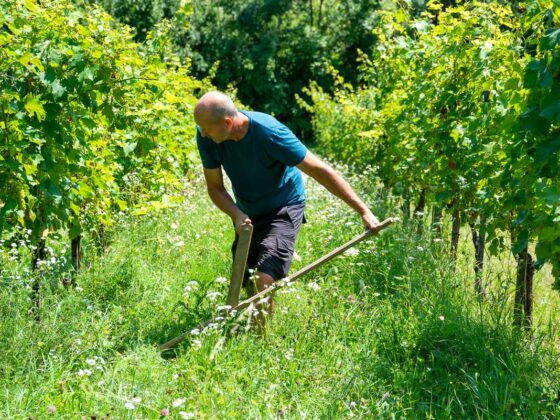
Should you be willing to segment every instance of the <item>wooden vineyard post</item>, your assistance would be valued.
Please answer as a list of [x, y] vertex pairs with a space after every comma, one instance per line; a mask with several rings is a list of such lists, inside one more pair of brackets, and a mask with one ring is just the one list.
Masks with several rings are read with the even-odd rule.
[[252, 224], [245, 224], [241, 226], [233, 264], [231, 279], [228, 292], [227, 303], [230, 307], [234, 307], [238, 305], [239, 301], [241, 288], [246, 268], [246, 266], [253, 229]]

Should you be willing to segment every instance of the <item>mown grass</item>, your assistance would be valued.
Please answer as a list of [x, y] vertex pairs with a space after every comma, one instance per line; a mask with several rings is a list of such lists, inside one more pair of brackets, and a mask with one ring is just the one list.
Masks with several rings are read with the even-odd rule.
[[[229, 249], [233, 234], [229, 220], [211, 205], [199, 180], [185, 206], [141, 219], [124, 218], [111, 237], [111, 243], [100, 256], [85, 243], [85, 268], [77, 279], [78, 288], [67, 290], [59, 282], [68, 263], [59, 258], [46, 268], [41, 280], [42, 307], [37, 321], [30, 298], [32, 275], [22, 269], [28, 262], [24, 246], [3, 257], [0, 332], [0, 417], [5, 418], [81, 418], [158, 418], [166, 408], [171, 418], [338, 418], [342, 417], [371, 418], [553, 418], [559, 415], [558, 319], [553, 310], [558, 307], [558, 296], [545, 285], [550, 281], [545, 270], [536, 276], [536, 329], [531, 340], [511, 327], [510, 293], [514, 270], [507, 256], [490, 261], [487, 281], [493, 281], [491, 302], [480, 302], [473, 294], [470, 245], [465, 231], [457, 271], [451, 270], [446, 242], [416, 236], [411, 229], [398, 225], [358, 246], [359, 252], [342, 256], [277, 294], [277, 310], [264, 338], [249, 331], [230, 336], [214, 329], [188, 338], [177, 350], [162, 356], [156, 346], [210, 318], [225, 300], [227, 287], [219, 277], [229, 277], [230, 261]], [[360, 220], [345, 206], [308, 180], [308, 224], [303, 227], [295, 249], [301, 259], [294, 262], [292, 272], [361, 232]], [[379, 216], [393, 216], [392, 200], [376, 188], [369, 173], [352, 179]], [[54, 255], [64, 253], [59, 241], [52, 241]]]

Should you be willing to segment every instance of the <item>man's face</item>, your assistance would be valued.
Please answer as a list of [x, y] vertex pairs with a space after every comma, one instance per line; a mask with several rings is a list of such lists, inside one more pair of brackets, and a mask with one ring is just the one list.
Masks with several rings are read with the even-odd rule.
[[209, 121], [199, 116], [196, 120], [198, 126], [200, 127], [202, 136], [209, 138], [216, 143], [220, 143], [229, 139], [231, 123], [231, 118], [226, 117], [217, 121]]

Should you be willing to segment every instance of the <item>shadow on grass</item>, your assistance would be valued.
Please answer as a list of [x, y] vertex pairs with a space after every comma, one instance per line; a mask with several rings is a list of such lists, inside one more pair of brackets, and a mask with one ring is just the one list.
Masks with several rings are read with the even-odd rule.
[[[381, 364], [378, 373], [390, 380], [396, 379], [403, 391], [408, 394], [411, 401], [416, 401], [416, 411], [465, 416], [514, 416], [522, 413], [539, 412], [538, 402], [541, 398], [538, 385], [540, 381], [537, 359], [532, 359], [523, 339], [503, 330], [489, 329], [480, 322], [472, 322], [459, 315], [448, 314], [420, 323], [419, 332], [409, 349], [405, 350], [400, 343], [390, 342], [384, 343], [380, 346], [393, 351], [393, 357], [387, 357]], [[398, 373], [396, 378], [392, 371], [396, 368]], [[386, 350], [379, 354], [388, 354]], [[386, 369], [392, 364], [392, 369]], [[400, 347], [402, 351], [395, 351]]]
[[[382, 296], [380, 301], [370, 301], [371, 308], [382, 305], [381, 314], [374, 326], [364, 325], [364, 355], [359, 364], [359, 373], [348, 379], [348, 387], [341, 384], [340, 389], [346, 389], [353, 401], [368, 400], [372, 412], [377, 416], [391, 416], [451, 418], [504, 418], [521, 416], [527, 418], [557, 418], [560, 414], [558, 400], [559, 384], [550, 385], [552, 368], [544, 362], [545, 351], [513, 327], [509, 318], [489, 316], [495, 312], [503, 313], [503, 309], [487, 304], [480, 305], [466, 290], [460, 279], [442, 267], [442, 262], [448, 259], [447, 249], [426, 245], [421, 238], [403, 235], [395, 230], [377, 240], [375, 252], [360, 259], [363, 264], [360, 274], [370, 288]], [[333, 398], [333, 404], [325, 407], [323, 412], [326, 418], [337, 413], [337, 401], [348, 400], [349, 396], [340, 394], [340, 398]]]
[[[539, 354], [528, 340], [511, 328], [491, 327], [481, 320], [474, 320], [447, 304], [444, 310], [424, 318], [407, 310], [394, 309], [396, 314], [378, 326], [381, 332], [374, 337], [368, 337], [372, 340], [373, 356], [361, 359], [359, 379], [362, 385], [352, 390], [357, 401], [362, 398], [370, 400], [377, 415], [403, 415], [414, 418], [422, 417], [439, 418], [505, 418], [521, 416], [527, 418], [556, 418], [560, 413], [557, 394], [558, 390], [547, 387]], [[334, 412], [335, 406], [327, 408], [327, 412]]]

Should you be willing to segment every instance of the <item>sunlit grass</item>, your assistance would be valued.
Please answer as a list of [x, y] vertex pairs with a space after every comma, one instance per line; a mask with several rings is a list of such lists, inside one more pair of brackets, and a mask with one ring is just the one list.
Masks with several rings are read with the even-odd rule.
[[[158, 345], [210, 318], [225, 301], [230, 265], [230, 246], [233, 236], [230, 220], [212, 206], [199, 180], [187, 205], [141, 219], [125, 218], [112, 235], [109, 247], [98, 257], [86, 240], [84, 268], [74, 290], [66, 290], [59, 280], [68, 262], [57, 257], [68, 252], [59, 241], [52, 241], [54, 261], [43, 272], [41, 283], [42, 304], [39, 321], [33, 313], [29, 287], [33, 276], [24, 268], [30, 263], [23, 245], [3, 256], [2, 287], [0, 291], [2, 357], [0, 361], [0, 412], [3, 418], [102, 416], [116, 418], [196, 418], [437, 417], [558, 417], [558, 294], [549, 288], [551, 278], [546, 266], [535, 278], [535, 331], [532, 341], [511, 328], [511, 283], [515, 269], [507, 254], [490, 260], [486, 278], [498, 298], [482, 304], [474, 294], [471, 245], [467, 229], [463, 229], [457, 272], [451, 270], [446, 242], [432, 242], [428, 236], [421, 238], [399, 225], [359, 245], [354, 252], [341, 256], [278, 293], [276, 312], [263, 338], [250, 331], [228, 336], [215, 329], [191, 334], [176, 350], [162, 357]], [[307, 179], [309, 198], [307, 212], [309, 223], [303, 227], [295, 249], [298, 255], [292, 273], [362, 231], [360, 217]], [[379, 191], [366, 197], [379, 217], [393, 216], [391, 200]], [[371, 177], [367, 172], [351, 181], [360, 190], [372, 190]]]

